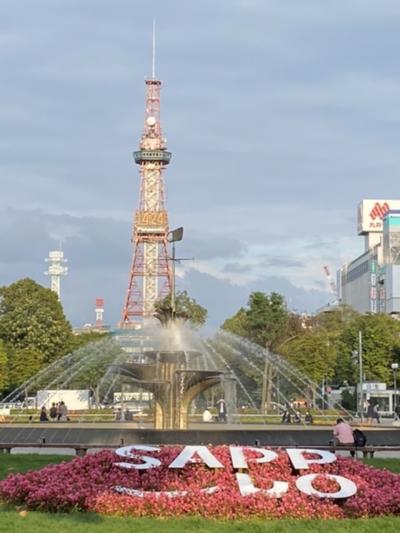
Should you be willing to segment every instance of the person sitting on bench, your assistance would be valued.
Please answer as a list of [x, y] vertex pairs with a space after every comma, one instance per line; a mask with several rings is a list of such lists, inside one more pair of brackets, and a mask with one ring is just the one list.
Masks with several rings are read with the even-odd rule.
[[[335, 425], [333, 429], [333, 438], [334, 436], [333, 442], [334, 446], [354, 446], [354, 440], [353, 431], [350, 425], [341, 418], [338, 418]], [[355, 455], [355, 451], [351, 449], [350, 453], [353, 458]]]

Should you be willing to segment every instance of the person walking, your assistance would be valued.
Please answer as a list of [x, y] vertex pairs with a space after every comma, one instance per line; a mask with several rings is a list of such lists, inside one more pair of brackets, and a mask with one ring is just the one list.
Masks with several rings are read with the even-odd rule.
[[[338, 418], [335, 425], [333, 429], [333, 438], [334, 436], [333, 442], [334, 446], [354, 446], [354, 438], [353, 431], [350, 425], [341, 418]], [[355, 451], [351, 449], [350, 453], [353, 458], [355, 455]]]
[[397, 403], [397, 404], [394, 410], [394, 419], [395, 421], [399, 421], [400, 419], [400, 403]]
[[218, 410], [218, 420], [225, 423], [227, 422], [226, 413], [227, 415], [226, 403], [224, 399], [222, 398], [217, 402]]
[[380, 424], [380, 415], [378, 410], [378, 406], [376, 403], [373, 407], [373, 420], [377, 421], [376, 422], [376, 424]]
[[367, 413], [367, 424], [372, 424], [374, 419], [374, 405], [373, 405], [371, 400], [368, 400]]

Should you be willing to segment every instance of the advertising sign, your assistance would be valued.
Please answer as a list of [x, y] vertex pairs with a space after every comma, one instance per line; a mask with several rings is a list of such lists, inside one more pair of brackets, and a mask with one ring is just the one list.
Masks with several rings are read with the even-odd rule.
[[362, 234], [382, 232], [383, 230], [383, 219], [387, 212], [391, 210], [396, 210], [400, 209], [400, 200], [372, 200], [368, 199], [361, 201], [358, 207], [358, 234]]

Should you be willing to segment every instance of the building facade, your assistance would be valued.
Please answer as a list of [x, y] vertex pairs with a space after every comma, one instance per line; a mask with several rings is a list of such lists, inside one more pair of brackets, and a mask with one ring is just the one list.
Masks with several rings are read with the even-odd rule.
[[339, 299], [341, 304], [349, 305], [360, 313], [384, 313], [400, 317], [400, 200], [363, 200], [358, 207], [358, 234], [364, 236], [365, 242], [365, 252], [358, 257], [341, 268], [338, 273]]

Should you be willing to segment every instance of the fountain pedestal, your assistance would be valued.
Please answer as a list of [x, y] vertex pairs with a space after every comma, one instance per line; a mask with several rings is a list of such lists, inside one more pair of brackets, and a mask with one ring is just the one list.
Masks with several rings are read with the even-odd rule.
[[214, 370], [200, 370], [192, 367], [195, 360], [202, 353], [193, 351], [143, 351], [144, 362], [139, 363], [133, 359], [112, 367], [113, 371], [128, 378], [142, 388], [152, 393], [154, 398], [154, 413], [155, 429], [188, 429], [188, 411], [191, 403], [197, 395], [215, 385], [222, 383], [226, 374], [224, 371]]

